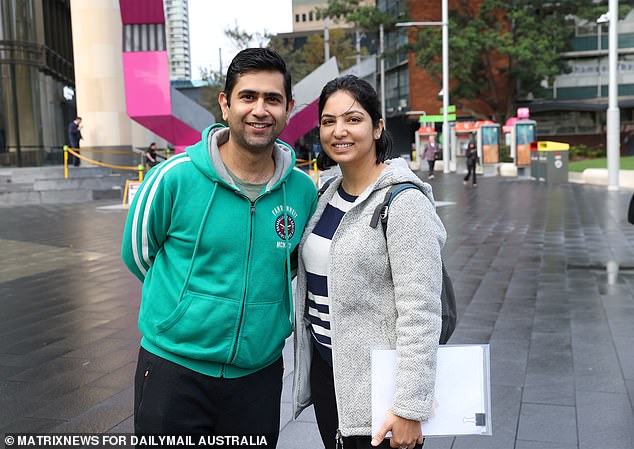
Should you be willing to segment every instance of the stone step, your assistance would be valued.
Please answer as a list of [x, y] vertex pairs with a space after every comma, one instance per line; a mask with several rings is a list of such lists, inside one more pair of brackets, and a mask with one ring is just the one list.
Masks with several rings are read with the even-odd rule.
[[[38, 179], [64, 179], [64, 171], [63, 166], [58, 166], [33, 167], [15, 168], [10, 168], [0, 169], [0, 177], [5, 178], [10, 178], [12, 182], [19, 183], [33, 182]], [[69, 167], [69, 178], [77, 178], [92, 177], [107, 176], [112, 173], [111, 169], [104, 167]]]
[[73, 203], [104, 199], [120, 200], [122, 196], [122, 191], [129, 174], [113, 174], [111, 169], [100, 167], [69, 167], [69, 178], [65, 179], [62, 165], [55, 167], [35, 167], [0, 169], [0, 206], [7, 205], [34, 204]]
[[87, 190], [106, 190], [116, 187], [120, 190], [125, 181], [121, 175], [108, 175], [110, 176], [94, 177], [83, 177], [64, 179], [37, 179], [33, 184], [33, 190], [39, 191], [66, 190], [82, 189]]
[[0, 192], [16, 192], [33, 191], [33, 183], [16, 183], [10, 182], [12, 183], [0, 183]]
[[0, 208], [3, 206], [26, 205], [51, 204], [62, 204], [87, 202], [95, 200], [106, 199], [111, 199], [114, 201], [121, 201], [122, 190], [115, 189], [97, 190], [75, 189], [61, 190], [39, 191], [30, 190], [22, 191], [0, 191]]

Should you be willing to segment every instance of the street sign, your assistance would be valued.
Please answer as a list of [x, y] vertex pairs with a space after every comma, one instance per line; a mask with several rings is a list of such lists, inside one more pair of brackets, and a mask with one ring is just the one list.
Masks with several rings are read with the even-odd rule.
[[[426, 116], [422, 116], [419, 118], [419, 122], [424, 123], [430, 123], [443, 122], [444, 120], [443, 115], [428, 115]], [[456, 121], [456, 115], [455, 113], [453, 114], [448, 114], [447, 118], [449, 122], [450, 121]]]

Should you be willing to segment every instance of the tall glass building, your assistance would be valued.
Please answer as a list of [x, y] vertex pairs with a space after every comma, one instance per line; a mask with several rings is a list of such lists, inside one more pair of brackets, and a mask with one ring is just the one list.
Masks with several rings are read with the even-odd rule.
[[189, 35], [188, 4], [188, 0], [164, 0], [169, 61], [170, 67], [170, 79], [175, 80], [191, 80], [190, 44]]
[[0, 5], [0, 166], [36, 166], [61, 162], [61, 148], [66, 142], [66, 127], [73, 118], [75, 109], [73, 98], [74, 90], [74, 77], [70, 9], [70, 0], [1, 0]]

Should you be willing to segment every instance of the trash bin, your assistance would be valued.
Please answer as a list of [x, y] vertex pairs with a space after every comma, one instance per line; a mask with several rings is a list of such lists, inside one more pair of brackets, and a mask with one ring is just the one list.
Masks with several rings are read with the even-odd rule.
[[[534, 178], [549, 183], [568, 183], [569, 144], [565, 143], [549, 141], [539, 141], [531, 144], [531, 173]], [[536, 148], [534, 149], [536, 143]]]
[[538, 151], [538, 147], [537, 142], [530, 142], [530, 151], [531, 173], [531, 177], [537, 180], [545, 180], [545, 173], [543, 173], [541, 156], [541, 152]]

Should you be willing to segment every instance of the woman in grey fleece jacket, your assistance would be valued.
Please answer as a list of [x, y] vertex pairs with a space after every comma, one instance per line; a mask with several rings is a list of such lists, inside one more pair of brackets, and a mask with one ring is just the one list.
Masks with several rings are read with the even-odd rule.
[[[320, 157], [321, 166], [339, 164], [342, 174], [323, 194], [300, 243], [296, 309], [294, 392], [294, 413], [296, 417], [313, 402], [323, 442], [326, 447], [391, 447], [412, 448], [423, 441], [419, 423], [431, 417], [434, 394], [436, 358], [441, 322], [441, 250], [446, 237], [445, 229], [436, 213], [431, 188], [414, 174], [403, 159], [384, 160], [390, 149], [389, 136], [380, 115], [376, 93], [370, 85], [352, 76], [334, 79], [324, 87], [319, 102], [320, 136], [325, 155]], [[306, 263], [313, 267], [318, 253], [310, 242], [328, 205], [342, 204], [337, 195], [350, 201], [330, 239], [324, 273], [327, 280], [327, 300], [332, 373], [317, 353], [322, 353], [311, 325], [315, 321], [307, 309], [316, 307], [308, 278], [314, 274], [306, 272]], [[379, 434], [371, 436], [371, 355], [372, 349], [396, 348], [398, 354], [395, 401]], [[408, 189], [399, 194], [391, 204], [386, 234], [380, 226], [370, 227], [371, 216], [391, 185], [404, 182], [413, 182], [421, 189]], [[383, 441], [388, 430], [393, 431], [390, 443]], [[317, 372], [316, 363], [327, 368]]]

